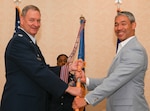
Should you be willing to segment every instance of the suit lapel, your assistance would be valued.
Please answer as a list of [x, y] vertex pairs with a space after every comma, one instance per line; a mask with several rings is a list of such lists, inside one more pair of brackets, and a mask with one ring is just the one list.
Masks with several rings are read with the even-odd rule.
[[137, 40], [136, 37], [132, 39], [119, 51], [118, 55], [117, 53], [113, 60], [111, 65], [110, 66], [108, 73], [108, 75], [109, 75], [111, 71], [115, 66], [113, 65], [115, 65], [117, 60], [119, 59], [122, 52], [127, 48], [132, 47], [133, 44], [134, 46], [134, 42], [132, 42]]
[[44, 61], [45, 63], [45, 60], [40, 50], [40, 49], [37, 44], [34, 44], [35, 49], [37, 53], [37, 59], [40, 61]]
[[24, 37], [26, 39], [30, 46], [32, 50], [34, 50], [35, 53], [37, 57], [37, 60], [42, 61], [45, 63], [45, 60], [38, 46], [36, 45], [38, 44], [34, 44], [32, 40], [30, 38], [24, 31], [20, 29], [17, 33], [18, 35], [19, 36]]

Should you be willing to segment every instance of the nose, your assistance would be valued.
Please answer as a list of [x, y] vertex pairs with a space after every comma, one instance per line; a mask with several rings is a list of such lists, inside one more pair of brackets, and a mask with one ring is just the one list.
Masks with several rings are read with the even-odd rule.
[[39, 27], [40, 26], [40, 22], [38, 21], [34, 21], [34, 26]]
[[66, 62], [64, 61], [62, 61], [62, 63], [64, 66]]
[[123, 28], [122, 25], [118, 24], [116, 27], [116, 30], [121, 30]]

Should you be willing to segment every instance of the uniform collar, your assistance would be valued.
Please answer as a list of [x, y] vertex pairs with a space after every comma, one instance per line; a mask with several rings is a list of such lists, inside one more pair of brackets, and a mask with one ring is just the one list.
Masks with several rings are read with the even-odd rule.
[[22, 28], [20, 26], [21, 31], [22, 30], [27, 34], [34, 44], [36, 44], [36, 40], [35, 37], [34, 37], [28, 33]]

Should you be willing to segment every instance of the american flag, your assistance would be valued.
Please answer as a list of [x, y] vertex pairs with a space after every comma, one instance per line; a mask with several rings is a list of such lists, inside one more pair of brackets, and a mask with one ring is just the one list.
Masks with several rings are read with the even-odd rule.
[[16, 14], [15, 27], [14, 34], [17, 32], [20, 26], [20, 11], [19, 7], [16, 7]]

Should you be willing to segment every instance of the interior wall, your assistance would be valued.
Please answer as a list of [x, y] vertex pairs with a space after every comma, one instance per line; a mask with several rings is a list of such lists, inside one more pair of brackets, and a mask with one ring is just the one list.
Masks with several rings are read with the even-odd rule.
[[[40, 8], [42, 16], [41, 27], [39, 32], [36, 37], [39, 45], [45, 57], [47, 63], [53, 66], [56, 65], [56, 58], [58, 54], [63, 53], [69, 55], [73, 48], [79, 28], [80, 24], [80, 20], [79, 19], [81, 15], [85, 17], [86, 21], [85, 32], [85, 57], [86, 65], [85, 69], [86, 71], [86, 75], [91, 77], [100, 78], [106, 76], [109, 67], [115, 55], [116, 43], [116, 38], [114, 34], [113, 28], [114, 24], [114, 17], [116, 14], [116, 10], [117, 6], [115, 4], [115, 0], [71, 0], [22, 0], [19, 6], [21, 10], [25, 5], [32, 4], [37, 6]], [[16, 4], [14, 4], [13, 0], [0, 0], [0, 34], [1, 34], [0, 39], [0, 67], [1, 65], [0, 72], [0, 99], [1, 97], [3, 88], [5, 81], [5, 75], [4, 54], [5, 48], [8, 42], [13, 34], [15, 22], [15, 8]], [[136, 18], [137, 24], [136, 33], [137, 37], [141, 42], [146, 49], [150, 59], [150, 42], [149, 44], [150, 39], [149, 35], [150, 19], [150, 12], [149, 14], [150, 6], [150, 0], [124, 0], [121, 6], [121, 9], [133, 12]], [[145, 95], [148, 102], [150, 105], [150, 86], [149, 82], [150, 78], [150, 61], [149, 66], [146, 74], [145, 81]], [[105, 111], [105, 100], [94, 107], [88, 106], [86, 111]]]

